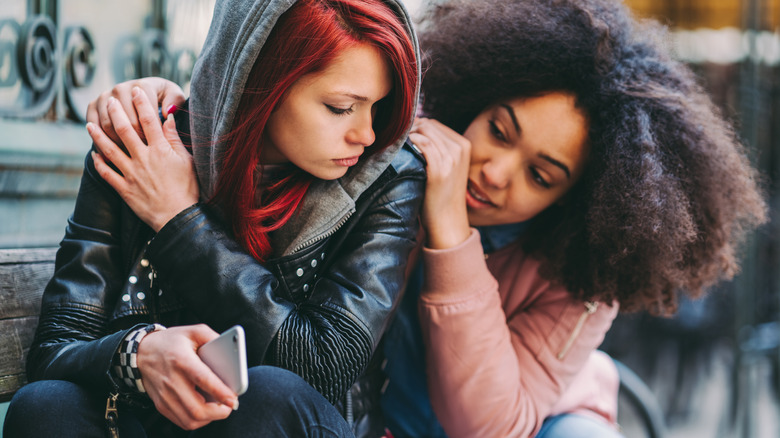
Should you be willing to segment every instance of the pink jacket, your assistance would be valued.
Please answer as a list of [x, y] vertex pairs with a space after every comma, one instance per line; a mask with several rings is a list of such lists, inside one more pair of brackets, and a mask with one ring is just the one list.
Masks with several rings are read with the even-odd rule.
[[596, 351], [617, 313], [619, 306], [602, 303], [585, 303], [575, 299], [562, 287], [545, 280], [538, 274], [539, 262], [523, 253], [517, 244], [510, 245], [485, 258], [477, 231], [473, 230], [469, 239], [457, 247], [445, 250], [423, 249], [426, 278], [420, 303], [420, 315], [425, 344], [430, 397], [437, 416], [449, 437], [530, 437], [536, 435], [545, 417], [565, 412], [576, 412], [599, 416], [614, 424], [616, 420], [618, 380], [615, 364], [603, 353]]

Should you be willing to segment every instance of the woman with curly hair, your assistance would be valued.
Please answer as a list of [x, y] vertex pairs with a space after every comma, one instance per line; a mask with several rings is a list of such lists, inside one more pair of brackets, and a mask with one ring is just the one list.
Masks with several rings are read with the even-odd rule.
[[[734, 131], [716, 109], [688, 68], [672, 59], [663, 44], [664, 29], [656, 23], [636, 21], [621, 3], [611, 0], [455, 0], [433, 4], [417, 26], [425, 60], [422, 93], [422, 118], [416, 121], [409, 138], [426, 156], [428, 175], [423, 212], [426, 242], [422, 257], [424, 280], [418, 290], [412, 283], [385, 341], [389, 381], [382, 403], [391, 431], [399, 436], [444, 436], [432, 413], [450, 437], [609, 436], [616, 416], [617, 376], [613, 365], [597, 350], [618, 311], [673, 315], [679, 294], [698, 297], [717, 281], [731, 278], [738, 270], [738, 248], [748, 232], [766, 220], [766, 207], [758, 186], [758, 177]], [[421, 389], [427, 381], [431, 405]]]
[[[688, 68], [672, 59], [662, 43], [666, 31], [656, 23], [636, 21], [621, 3], [611, 0], [454, 0], [435, 2], [422, 17], [418, 29], [425, 60], [421, 112], [409, 137], [426, 157], [428, 174], [422, 220], [426, 237], [421, 260], [383, 343], [388, 379], [380, 402], [386, 423], [394, 436], [449, 437], [615, 436], [618, 377], [612, 361], [597, 349], [618, 311], [673, 315], [679, 294], [700, 297], [708, 287], [738, 272], [738, 249], [748, 233], [766, 220], [766, 206], [759, 188], [759, 178], [730, 124], [722, 117]], [[149, 94], [172, 94], [174, 86], [157, 84]]]

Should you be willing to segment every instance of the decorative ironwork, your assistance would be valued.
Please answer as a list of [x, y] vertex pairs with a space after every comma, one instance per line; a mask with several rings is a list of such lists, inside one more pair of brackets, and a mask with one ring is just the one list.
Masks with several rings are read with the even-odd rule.
[[[0, 88], [9, 88], [18, 82], [19, 78], [17, 71], [18, 71], [15, 61], [16, 57], [16, 42], [18, 41], [21, 30], [20, 25], [14, 20], [6, 19], [0, 21]], [[4, 38], [12, 37], [10, 41]]]
[[[63, 30], [64, 40], [59, 44], [57, 27], [48, 15], [29, 15], [23, 24], [12, 18], [0, 19], [0, 117], [35, 119], [45, 115], [49, 118], [66, 118], [82, 121], [88, 101], [95, 88], [104, 83], [106, 87], [113, 83], [146, 76], [158, 76], [170, 79], [183, 86], [188, 85], [197, 54], [191, 49], [185, 48], [173, 52], [169, 50], [168, 35], [160, 29], [147, 29], [138, 34], [119, 35], [103, 56], [99, 58], [92, 32], [85, 26], [70, 26]], [[55, 98], [60, 92], [67, 109], [65, 113], [53, 106]], [[100, 64], [111, 64], [111, 74], [107, 75], [98, 72], [106, 68]]]
[[56, 48], [56, 27], [49, 17], [38, 15], [29, 18], [22, 27], [21, 36], [18, 46], [18, 59], [21, 75], [26, 84], [31, 88], [34, 93], [45, 93], [52, 88], [58, 64]]
[[[24, 85], [17, 95], [17, 101], [27, 102], [23, 107], [0, 108], [0, 115], [12, 115], [18, 117], [37, 117], [46, 112], [51, 105], [57, 90], [56, 84], [59, 76], [59, 61], [57, 49], [56, 28], [50, 17], [42, 15], [32, 15], [21, 26], [12, 20], [5, 20], [0, 23], [0, 32], [4, 29], [11, 29], [14, 34], [11, 41], [3, 40], [1, 49], [2, 57], [2, 80], [0, 84], [4, 87], [12, 87], [16, 85], [20, 77]], [[7, 56], [14, 51], [16, 56]]]
[[81, 114], [82, 112], [72, 94], [72, 91], [79, 88], [88, 87], [94, 79], [96, 67], [94, 42], [88, 30], [83, 27], [72, 27], [67, 30], [65, 40], [64, 49], [65, 75], [65, 94], [67, 103], [69, 108], [73, 114]]

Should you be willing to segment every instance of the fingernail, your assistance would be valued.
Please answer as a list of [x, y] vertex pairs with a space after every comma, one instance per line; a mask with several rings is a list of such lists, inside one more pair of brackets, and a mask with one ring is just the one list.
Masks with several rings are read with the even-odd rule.
[[87, 132], [91, 134], [94, 128], [94, 127], [93, 123], [89, 122], [86, 125]]
[[231, 408], [235, 411], [238, 410], [239, 406], [239, 402], [238, 399], [235, 399], [235, 401], [233, 405], [233, 408]]
[[139, 96], [141, 91], [139, 87], [136, 86], [132, 88], [131, 92], [133, 97], [137, 97]]
[[173, 104], [169, 106], [166, 112], [169, 116], [173, 114], [177, 111], [178, 107], [174, 104]]
[[108, 100], [108, 106], [112, 106], [117, 100], [112, 95]]

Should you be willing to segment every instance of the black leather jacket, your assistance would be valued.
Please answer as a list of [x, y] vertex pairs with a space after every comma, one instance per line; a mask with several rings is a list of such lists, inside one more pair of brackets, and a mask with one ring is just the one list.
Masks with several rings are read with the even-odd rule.
[[339, 226], [322, 231], [321, 238], [286, 256], [260, 264], [241, 249], [208, 206], [197, 204], [178, 214], [156, 234], [138, 219], [117, 194], [97, 173], [88, 155], [76, 204], [57, 254], [55, 272], [44, 293], [40, 320], [27, 362], [28, 379], [65, 379], [107, 394], [118, 389], [108, 368], [122, 338], [137, 324], [155, 322], [168, 326], [205, 322], [218, 333], [237, 323], [246, 329], [249, 366], [268, 364], [295, 370], [328, 399], [346, 411], [351, 403], [343, 403], [348, 389], [365, 370], [405, 286], [407, 259], [417, 246], [418, 218], [425, 178], [422, 159], [406, 144], [379, 178], [356, 200], [354, 212]]

